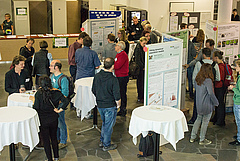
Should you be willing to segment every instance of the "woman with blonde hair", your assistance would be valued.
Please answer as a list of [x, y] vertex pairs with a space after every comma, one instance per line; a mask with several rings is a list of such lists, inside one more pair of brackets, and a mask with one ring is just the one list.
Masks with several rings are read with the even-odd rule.
[[128, 56], [129, 50], [129, 44], [127, 36], [124, 29], [119, 29], [117, 35], [118, 36], [115, 40], [114, 42], [117, 43], [120, 41], [126, 42], [125, 43], [125, 49], [124, 50], [127, 54]]
[[211, 141], [206, 139], [205, 137], [209, 121], [214, 110], [214, 107], [219, 105], [219, 103], [214, 93], [214, 89], [213, 84], [214, 77], [211, 64], [205, 63], [201, 66], [200, 70], [197, 75], [195, 80], [194, 85], [196, 89], [196, 98], [197, 118], [195, 122], [194, 123], [193, 128], [191, 134], [190, 143], [192, 143], [195, 141], [199, 127], [201, 125], [199, 146], [200, 145], [207, 145], [212, 143]]

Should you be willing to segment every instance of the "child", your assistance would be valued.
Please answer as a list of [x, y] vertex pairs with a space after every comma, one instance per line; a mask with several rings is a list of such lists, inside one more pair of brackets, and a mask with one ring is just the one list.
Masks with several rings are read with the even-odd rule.
[[199, 144], [202, 145], [206, 145], [211, 144], [211, 141], [205, 139], [205, 135], [207, 130], [208, 124], [215, 106], [218, 106], [218, 101], [214, 93], [213, 87], [213, 83], [214, 77], [212, 72], [212, 68], [211, 64], [205, 63], [201, 66], [200, 70], [197, 75], [195, 80], [194, 85], [196, 89], [196, 102], [197, 114], [198, 112], [197, 118], [194, 124], [192, 129], [190, 143], [192, 143], [195, 141], [196, 137], [200, 125], [201, 123], [200, 140]]

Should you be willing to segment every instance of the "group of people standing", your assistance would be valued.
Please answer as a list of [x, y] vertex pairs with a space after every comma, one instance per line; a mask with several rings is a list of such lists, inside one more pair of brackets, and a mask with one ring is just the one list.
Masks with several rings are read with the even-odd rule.
[[37, 149], [44, 149], [41, 147], [44, 147], [45, 152], [49, 161], [53, 161], [52, 155], [51, 144], [53, 150], [54, 156], [54, 160], [59, 160], [59, 154], [58, 150], [67, 146], [67, 127], [65, 121], [65, 111], [67, 108], [69, 101], [67, 97], [69, 94], [69, 82], [66, 75], [61, 72], [62, 65], [59, 60], [52, 60], [52, 55], [47, 51], [48, 45], [47, 41], [42, 41], [39, 43], [40, 47], [40, 51], [36, 52], [32, 45], [34, 44], [35, 40], [31, 38], [28, 38], [25, 46], [21, 47], [18, 55], [13, 58], [12, 64], [9, 71], [5, 75], [5, 91], [10, 94], [15, 93], [23, 93], [27, 90], [31, 90], [33, 85], [32, 75], [36, 77], [35, 84], [38, 89], [34, 97], [29, 98], [34, 102], [33, 107], [38, 113], [41, 125], [39, 135], [40, 141], [36, 148]]

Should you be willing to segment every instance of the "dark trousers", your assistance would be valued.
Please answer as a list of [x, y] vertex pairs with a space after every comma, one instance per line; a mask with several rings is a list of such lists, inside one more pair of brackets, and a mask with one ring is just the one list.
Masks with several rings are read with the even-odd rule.
[[127, 77], [117, 77], [117, 78], [119, 82], [120, 92], [121, 98], [121, 102], [120, 111], [124, 112], [126, 111], [127, 101], [127, 85], [129, 81], [129, 76], [125, 76]]
[[69, 70], [74, 82], [75, 82], [76, 78], [77, 66], [75, 65], [70, 65]]
[[224, 101], [225, 91], [226, 91], [225, 87], [221, 87], [223, 88], [215, 88], [215, 92], [216, 98], [217, 98], [219, 102], [219, 106], [217, 106], [215, 110], [215, 114], [212, 120], [214, 120], [212, 121], [218, 125], [225, 125], [225, 105]]
[[144, 99], [144, 70], [140, 69], [139, 76], [138, 74], [137, 81], [137, 85], [138, 99]]
[[52, 161], [52, 153], [50, 143], [50, 139], [51, 141], [52, 147], [54, 155], [54, 158], [59, 158], [58, 144], [57, 137], [58, 120], [56, 120], [52, 122], [45, 125], [40, 126], [40, 128], [43, 140], [44, 145], [44, 149], [47, 157], [49, 161], [51, 160]]
[[190, 121], [195, 122], [196, 118], [197, 120], [197, 115], [196, 102], [196, 90], [195, 88], [194, 97], [194, 101], [193, 114], [191, 119], [190, 120]]
[[193, 90], [193, 83], [192, 78], [194, 67], [194, 66], [187, 68], [187, 76], [188, 80], [189, 94], [191, 98], [194, 97]]

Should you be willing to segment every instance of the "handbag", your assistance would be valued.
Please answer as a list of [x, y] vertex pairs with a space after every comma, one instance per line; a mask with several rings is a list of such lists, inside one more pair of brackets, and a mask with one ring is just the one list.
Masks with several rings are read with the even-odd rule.
[[138, 76], [140, 71], [140, 68], [135, 61], [135, 59], [134, 55], [133, 55], [130, 61], [129, 66], [129, 76]]

